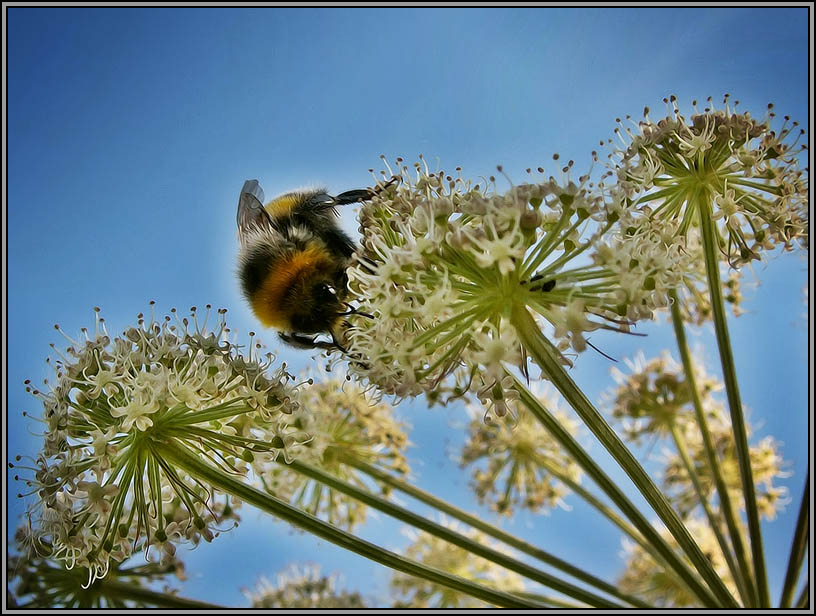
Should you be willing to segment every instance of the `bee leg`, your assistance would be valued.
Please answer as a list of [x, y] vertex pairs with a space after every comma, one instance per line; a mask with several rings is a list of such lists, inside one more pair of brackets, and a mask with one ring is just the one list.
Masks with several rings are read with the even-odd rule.
[[348, 303], [344, 303], [347, 308], [346, 312], [337, 313], [336, 316], [342, 316], [357, 315], [372, 319], [375, 317], [368, 313], [360, 311], [357, 307], [355, 307]]
[[334, 197], [335, 205], [342, 205], [354, 203], [358, 203], [366, 199], [370, 196], [370, 191], [366, 189], [367, 190], [353, 190], [344, 192]]
[[318, 349], [331, 350], [336, 348], [339, 346], [334, 342], [317, 341], [316, 337], [309, 337], [294, 332], [290, 333], [279, 332], [280, 339], [287, 344], [293, 347], [301, 349]]
[[336, 337], [335, 336], [333, 332], [332, 335], [332, 347], [335, 348], [339, 349], [343, 354], [347, 354], [347, 350], [338, 342]]
[[335, 205], [341, 205], [360, 202], [368, 200], [377, 195], [388, 186], [399, 180], [399, 176], [393, 176], [389, 181], [373, 189], [353, 190], [344, 192], [334, 197]]

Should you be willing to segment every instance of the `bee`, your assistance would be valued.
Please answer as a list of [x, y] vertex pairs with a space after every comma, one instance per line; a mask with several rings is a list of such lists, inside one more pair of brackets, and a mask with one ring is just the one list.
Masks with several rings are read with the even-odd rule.
[[[332, 197], [325, 189], [300, 190], [278, 196], [264, 205], [264, 194], [257, 180], [247, 180], [241, 190], [237, 213], [238, 238], [240, 244], [238, 274], [242, 291], [254, 314], [264, 326], [277, 328], [282, 341], [299, 348], [344, 349], [340, 341], [346, 315], [361, 314], [347, 302], [348, 296], [346, 270], [356, 249], [354, 241], [338, 227], [336, 207], [369, 199], [375, 192], [368, 190], [351, 190]], [[331, 336], [331, 342], [319, 339], [320, 334]]]

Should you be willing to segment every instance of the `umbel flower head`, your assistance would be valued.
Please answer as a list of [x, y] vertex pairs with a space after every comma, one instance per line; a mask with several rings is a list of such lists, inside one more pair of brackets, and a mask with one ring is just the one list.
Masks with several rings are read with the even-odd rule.
[[[426, 565], [474, 582], [510, 593], [525, 591], [524, 582], [521, 576], [480, 557], [475, 556], [462, 548], [422, 531], [417, 532], [412, 529], [408, 532], [413, 541], [404, 551], [405, 556]], [[480, 600], [417, 577], [395, 572], [391, 581], [391, 587], [398, 597], [392, 607], [418, 609], [428, 608], [451, 609], [484, 608], [491, 607]], [[502, 547], [477, 530], [443, 519], [441, 524], [483, 545], [502, 551]]]
[[[560, 477], [579, 484], [581, 477], [580, 467], [526, 409], [520, 407], [504, 418], [485, 421], [480, 413], [473, 409], [468, 437], [460, 456], [461, 467], [473, 466], [472, 486], [480, 502], [487, 502], [498, 513], [510, 516], [517, 506], [535, 511], [552, 508], [563, 503], [563, 499], [570, 491]], [[574, 436], [578, 430], [578, 424], [558, 409], [558, 398], [548, 390], [538, 395], [543, 405], [557, 417], [561, 425]]]
[[571, 163], [562, 168], [559, 179], [542, 175], [535, 182], [514, 186], [502, 195], [494, 191], [494, 178], [482, 185], [463, 179], [459, 167], [455, 178], [442, 171], [430, 172], [423, 160], [410, 168], [397, 158], [399, 183], [383, 183], [361, 210], [362, 251], [348, 271], [350, 289], [361, 303], [360, 311], [374, 317], [355, 316], [345, 335], [352, 370], [387, 393], [410, 397], [425, 392], [435, 396], [446, 377], [454, 375], [454, 396], [472, 391], [499, 416], [504, 414], [510, 392], [505, 367], [516, 367], [526, 374], [527, 360], [514, 323], [514, 314], [527, 309], [549, 333], [557, 349], [582, 351], [587, 347], [586, 334], [599, 328], [629, 331], [626, 301], [640, 302], [654, 293], [642, 279], [632, 282], [632, 298], [621, 294], [617, 274], [582, 257], [593, 246], [594, 237], [612, 225], [605, 198], [591, 190], [586, 176], [571, 180]]
[[244, 357], [229, 339], [223, 310], [218, 310], [214, 328], [208, 331], [209, 306], [201, 324], [193, 308], [190, 319], [167, 316], [158, 322], [152, 312], [147, 322], [140, 314], [138, 324], [111, 339], [98, 312], [94, 335], [84, 329], [81, 341], [73, 341], [53, 365], [57, 377], [42, 390], [26, 387], [43, 403], [44, 447], [34, 461], [21, 466], [33, 475], [26, 479], [30, 496], [37, 497], [28, 510], [32, 528], [30, 545], [37, 549], [47, 546], [49, 557], [63, 562], [67, 568], [87, 568], [89, 582], [106, 575], [113, 562], [121, 562], [136, 551], [155, 552], [172, 559], [176, 544], [209, 541], [234, 515], [238, 502], [226, 495], [218, 495], [168, 458], [179, 451], [232, 473], [246, 474], [251, 466], [259, 473], [279, 455], [291, 457], [310, 436], [294, 427], [299, 411], [289, 376], [283, 368], [271, 371], [272, 355], [261, 358], [253, 351]]
[[[652, 556], [640, 545], [627, 540], [624, 544], [626, 562], [624, 571], [618, 580], [618, 586], [621, 591], [635, 595], [656, 607], [666, 608], [703, 607], [699, 604], [699, 600], [682, 584], [677, 576], [656, 563]], [[736, 586], [726, 561], [713, 531], [703, 519], [691, 518], [684, 521], [686, 527], [710, 562], [714, 570], [729, 590], [733, 596], [737, 596]], [[661, 527], [658, 531], [673, 548], [678, 549], [677, 542], [665, 528]]]
[[[681, 366], [673, 360], [668, 352], [647, 361], [641, 351], [633, 360], [624, 360], [631, 373], [626, 373], [615, 367], [610, 370], [618, 387], [605, 395], [612, 417], [622, 424], [624, 435], [630, 440], [637, 443], [644, 437], [664, 438], [670, 435], [673, 426], [679, 427], [691, 423], [696, 426], [691, 393]], [[703, 406], [709, 406], [711, 393], [723, 388], [716, 380], [706, 375], [699, 363], [695, 362], [695, 378]]]
[[337, 589], [338, 578], [334, 575], [322, 576], [318, 565], [303, 566], [291, 565], [284, 571], [277, 574], [274, 583], [265, 577], [261, 577], [254, 591], [244, 591], [251, 603], [252, 609], [362, 609], [367, 608], [360, 593]]
[[[356, 383], [338, 378], [330, 378], [322, 381], [312, 381], [298, 390], [298, 403], [305, 412], [299, 415], [294, 426], [314, 436], [298, 454], [298, 460], [315, 466], [344, 481], [365, 489], [369, 489], [370, 480], [354, 467], [354, 463], [364, 463], [398, 475], [407, 475], [410, 471], [404, 452], [408, 442], [405, 426], [394, 418], [393, 407], [363, 390]], [[268, 466], [261, 476], [265, 488], [278, 497], [286, 499], [304, 510], [328, 520], [332, 524], [350, 529], [366, 520], [366, 506], [357, 500], [325, 487], [320, 483], [301, 475], [284, 465], [277, 464]]]
[[[18, 553], [8, 558], [9, 592], [15, 604], [8, 607], [51, 609], [58, 608], [81, 609], [98, 608], [119, 609], [157, 606], [148, 593], [122, 593], [121, 586], [126, 584], [129, 589], [146, 590], [149, 584], [164, 582], [164, 594], [173, 594], [178, 590], [169, 586], [170, 576], [175, 575], [180, 581], [185, 579], [183, 562], [176, 557], [163, 562], [136, 562], [134, 558], [145, 556], [139, 553], [123, 563], [113, 563], [105, 579], [98, 579], [88, 585], [87, 573], [79, 567], [68, 569], [63, 561], [56, 560], [30, 549], [31, 529], [25, 525], [19, 527], [14, 535]], [[41, 553], [49, 546], [40, 545]]]
[[[641, 121], [628, 126], [620, 120], [615, 132], [621, 144], [610, 156], [613, 175], [630, 203], [658, 225], [672, 224], [677, 234], [685, 236], [698, 224], [700, 215], [711, 216], [717, 223], [718, 245], [730, 264], [734, 265], [760, 258], [762, 252], [780, 246], [790, 249], [797, 243], [808, 245], [808, 171], [800, 169], [799, 158], [805, 147], [798, 142], [805, 133], [788, 116], [776, 130], [772, 127], [775, 117], [772, 104], [761, 121], [737, 110], [738, 100], [732, 105], [727, 94], [718, 110], [710, 97], [701, 113], [693, 100], [693, 113], [688, 119], [680, 113], [676, 97], [666, 98], [667, 116], [655, 122], [646, 107]], [[644, 232], [632, 224], [629, 233], [637, 244]]]
[[[757, 505], [760, 515], [770, 520], [789, 502], [788, 491], [785, 486], [774, 485], [775, 481], [791, 474], [783, 468], [787, 465], [780, 452], [780, 444], [769, 436], [749, 447], [749, 456], [756, 492]], [[709, 426], [716, 456], [721, 468], [724, 481], [732, 503], [744, 504], [741, 480], [732, 426], [721, 404], [709, 408]], [[682, 516], [689, 515], [699, 504], [699, 497], [682, 459], [676, 453], [669, 453], [666, 457], [663, 484], [667, 495]], [[682, 429], [692, 463], [703, 492], [711, 500], [716, 493], [715, 481], [710, 468], [700, 433], [694, 424], [686, 424]], [[750, 426], [746, 426], [749, 436], [751, 432]]]

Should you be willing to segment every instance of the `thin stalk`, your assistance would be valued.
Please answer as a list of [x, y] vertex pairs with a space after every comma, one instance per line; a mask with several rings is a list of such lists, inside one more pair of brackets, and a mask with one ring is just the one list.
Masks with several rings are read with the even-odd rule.
[[719, 521], [714, 514], [702, 487], [696, 470], [688, 452], [685, 442], [676, 425], [671, 424], [671, 433], [677, 450], [693, 485], [699, 501], [705, 513], [712, 531], [714, 532], [722, 553], [726, 561], [744, 605], [751, 606], [751, 598], [749, 594], [731, 551], [731, 547], [722, 532]]
[[480, 518], [470, 514], [397, 477], [372, 465], [348, 455], [341, 455], [340, 460], [345, 464], [363, 472], [378, 481], [411, 496], [424, 503], [455, 518], [520, 551], [536, 558], [568, 574], [634, 606], [644, 608], [652, 608], [649, 604], [633, 596], [625, 594], [614, 586], [557, 557], [510, 534], [503, 530], [484, 521]]
[[103, 579], [97, 583], [98, 591], [106, 595], [112, 595], [123, 600], [141, 600], [156, 606], [174, 609], [199, 610], [218, 610], [226, 608], [219, 605], [157, 592], [146, 588], [142, 588], [126, 582]]
[[611, 508], [579, 483], [573, 480], [565, 474], [560, 473], [557, 469], [547, 466], [547, 470], [554, 476], [563, 482], [578, 496], [600, 513], [606, 517], [622, 531], [647, 551], [655, 560], [664, 564], [667, 569], [667, 573], [673, 573], [654, 546], [644, 539], [637, 529], [626, 521]]
[[518, 596], [535, 600], [547, 605], [549, 607], [569, 609], [589, 609], [591, 606], [570, 602], [562, 599], [530, 592], [514, 592], [512, 593]]
[[[631, 537], [663, 567], [665, 574], [671, 576], [691, 594], [695, 595], [699, 592], [708, 593], [707, 589], [699, 583], [698, 579], [685, 563], [677, 558], [672, 548], [668, 546], [662, 536], [655, 532], [639, 511], [604, 473], [587, 453], [561, 425], [558, 420], [516, 379], [516, 389], [519, 393], [524, 404], [571, 455], [587, 474], [639, 528], [646, 528], [647, 541], [644, 535], [619, 517], [616, 513], [581, 485], [562, 475], [558, 477], [588, 503], [605, 515]], [[715, 602], [713, 597], [707, 594], [701, 601]], [[666, 558], [667, 549], [673, 558]], [[550, 472], [556, 473], [549, 467]]]
[[288, 464], [280, 463], [305, 476], [314, 479], [327, 486], [350, 496], [361, 502], [428, 533], [496, 564], [564, 594], [595, 607], [618, 609], [623, 606], [566, 582], [498, 551], [487, 547], [461, 534], [407, 510], [374, 494], [343, 481], [318, 468], [296, 460]]
[[751, 567], [747, 561], [741, 528], [724, 479], [720, 462], [716, 454], [705, 413], [700, 397], [681, 313], [679, 301], [676, 291], [672, 290], [670, 294], [671, 314], [678, 347], [684, 369], [685, 376], [692, 398], [694, 409], [708, 463], [717, 491], [721, 510], [727, 526], [741, 574], [740, 576], [751, 599], [745, 606], [757, 605], [756, 589], [753, 584]]
[[809, 607], [809, 580], [806, 580], [804, 585], [795, 603], [795, 607], [800, 608], [805, 608]]
[[781, 608], [790, 608], [796, 582], [800, 572], [808, 542], [809, 500], [809, 471], [805, 481], [802, 499], [792, 542], [787, 570], [779, 606]]
[[707, 605], [717, 605], [725, 607], [738, 607], [736, 602], [667, 500], [629, 450], [567, 373], [560, 361], [560, 353], [541, 332], [525, 306], [514, 308], [511, 318], [520, 340], [526, 349], [583, 421], [627, 474], [644, 497], [666, 526], [710, 588], [716, 598], [711, 597], [699, 583], [695, 576], [668, 546], [655, 530], [609, 478], [592, 462], [605, 484], [598, 484], [649, 541], [655, 543], [665, 559], [695, 590], [695, 594]]
[[539, 609], [541, 605], [533, 601], [520, 598], [508, 593], [486, 587], [409, 559], [354, 536], [228, 475], [185, 450], [164, 443], [154, 442], [150, 445], [163, 459], [176, 465], [207, 485], [217, 488], [312, 534], [395, 570], [418, 577], [479, 599], [496, 606], [520, 609]]
[[717, 243], [717, 233], [713, 219], [710, 202], [704, 193], [697, 201], [711, 304], [716, 335], [729, 407], [745, 503], [752, 554], [753, 565], [756, 581], [760, 606], [764, 608], [771, 608], [762, 537], [746, 429], [726, 317], [719, 272], [719, 251]]

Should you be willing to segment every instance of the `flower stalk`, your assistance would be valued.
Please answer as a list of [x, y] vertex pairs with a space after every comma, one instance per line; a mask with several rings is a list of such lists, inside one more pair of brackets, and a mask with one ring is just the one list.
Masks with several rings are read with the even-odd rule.
[[651, 608], [649, 604], [635, 597], [622, 592], [614, 586], [557, 557], [510, 534], [503, 530], [484, 521], [480, 518], [470, 514], [401, 479], [374, 466], [350, 457], [343, 457], [343, 462], [367, 474], [376, 480], [415, 498], [421, 502], [457, 519], [514, 548], [538, 559], [568, 574], [636, 607]]
[[804, 555], [808, 545], [809, 498], [809, 472], [805, 478], [804, 488], [798, 516], [791, 547], [789, 560], [779, 606], [781, 608], [790, 608], [796, 582], [803, 563]]
[[[563, 396], [627, 474], [676, 539], [712, 592], [713, 596], [703, 589], [695, 577], [659, 536], [643, 516], [587, 455], [582, 456], [590, 466], [594, 467], [593, 479], [603, 481], [599, 485], [632, 521], [648, 541], [655, 543], [666, 561], [673, 564], [676, 571], [706, 605], [737, 606], [735, 601], [665, 497], [650, 479], [642, 467], [566, 372], [558, 358], [559, 354], [541, 333], [526, 308], [522, 306], [513, 310], [511, 318], [521, 342]], [[550, 425], [544, 426], [552, 431]], [[590, 468], [584, 467], [588, 474]]]
[[217, 610], [226, 609], [224, 606], [154, 591], [121, 581], [115, 581], [107, 579], [98, 580], [100, 592], [109, 597], [125, 600], [137, 600], [147, 604], [162, 608], [192, 610]]
[[719, 521], [714, 514], [701, 485], [695, 468], [691, 460], [684, 440], [677, 427], [674, 424], [671, 428], [671, 434], [680, 457], [692, 483], [710, 526], [716, 538], [730, 571], [744, 605], [752, 605], [752, 600], [744, 580], [731, 552], [731, 548], [722, 532]]
[[339, 529], [278, 499], [232, 477], [180, 448], [156, 442], [153, 446], [155, 454], [179, 467], [206, 484], [215, 487], [312, 534], [395, 570], [413, 575], [480, 599], [496, 606], [520, 609], [536, 609], [542, 607], [537, 602], [515, 596], [501, 591], [488, 588], [410, 560]]
[[726, 317], [719, 271], [719, 248], [710, 200], [705, 192], [700, 192], [697, 202], [713, 318], [731, 419], [743, 490], [759, 604], [764, 608], [770, 608], [768, 584], [760, 522], [744, 417], [737, 380], [735, 366]]
[[[724, 478], [719, 460], [715, 453], [711, 435], [697, 385], [680, 309], [679, 298], [674, 290], [670, 293], [672, 321], [679, 351], [695, 412], [696, 419], [711, 472], [714, 479], [719, 498], [720, 508], [724, 516], [740, 571], [740, 575], [735, 575], [735, 581], [742, 581], [740, 589], [743, 585], [751, 600], [747, 605], [756, 605], [756, 589], [753, 584], [750, 566], [747, 561], [741, 532]], [[701, 502], [705, 501], [701, 495]]]
[[595, 607], [616, 609], [622, 606], [566, 582], [491, 548], [482, 545], [448, 528], [420, 516], [382, 498], [336, 478], [313, 466], [296, 460], [286, 465], [293, 470], [319, 481], [328, 487], [337, 490], [404, 522], [508, 569], [559, 592]]
[[670, 575], [691, 594], [704, 603], [708, 600], [713, 606], [715, 599], [699, 581], [683, 561], [679, 559], [667, 542], [649, 523], [642, 514], [618, 487], [560, 424], [556, 418], [516, 379], [516, 390], [520, 395], [520, 400], [567, 450], [581, 467], [610, 498], [615, 504], [633, 523], [636, 528], [631, 526], [611, 509], [579, 484], [565, 477], [558, 477], [578, 495], [613, 522], [664, 567], [667, 575]]

